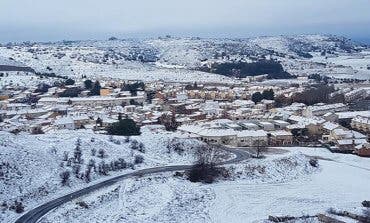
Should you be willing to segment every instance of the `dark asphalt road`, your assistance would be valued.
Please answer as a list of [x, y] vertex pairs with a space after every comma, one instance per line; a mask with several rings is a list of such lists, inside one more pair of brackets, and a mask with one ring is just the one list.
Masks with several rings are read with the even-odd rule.
[[[96, 184], [74, 192], [56, 199], [50, 201], [29, 211], [22, 216], [16, 220], [16, 223], [35, 223], [43, 217], [47, 213], [52, 210], [72, 200], [97, 190], [114, 184], [125, 179], [137, 176], [142, 176], [150, 174], [161, 173], [165, 172], [180, 171], [189, 170], [193, 165], [173, 165], [175, 166], [170, 166], [156, 167], [134, 171], [134, 172], [121, 175], [101, 182]], [[221, 163], [218, 165], [230, 164], [237, 163], [246, 159], [250, 158], [250, 154], [242, 149], [226, 149], [236, 155], [235, 158]]]

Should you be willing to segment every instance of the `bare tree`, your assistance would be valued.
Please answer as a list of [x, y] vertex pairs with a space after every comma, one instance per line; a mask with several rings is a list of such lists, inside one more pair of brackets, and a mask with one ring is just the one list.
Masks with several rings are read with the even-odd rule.
[[196, 164], [194, 165], [192, 169], [186, 172], [188, 179], [192, 182], [213, 183], [217, 178], [222, 177], [226, 177], [229, 175], [227, 170], [225, 168], [217, 166], [217, 164], [223, 161], [224, 156], [223, 152], [220, 148], [207, 146], [203, 146], [198, 149], [197, 154], [198, 159]]
[[262, 140], [257, 140], [253, 143], [255, 148], [256, 153], [255, 157], [258, 158], [262, 158], [263, 156], [263, 152], [266, 152], [267, 148], [266, 146], [266, 142]]

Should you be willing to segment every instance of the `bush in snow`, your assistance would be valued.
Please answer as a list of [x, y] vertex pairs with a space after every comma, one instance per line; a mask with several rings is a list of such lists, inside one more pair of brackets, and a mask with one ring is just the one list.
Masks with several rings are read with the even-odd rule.
[[99, 149], [98, 153], [98, 157], [100, 158], [104, 158], [106, 155], [106, 153], [104, 149]]
[[131, 149], [134, 150], [138, 150], [139, 146], [139, 142], [136, 140], [132, 140], [130, 146]]
[[76, 160], [73, 160], [77, 163], [80, 163], [81, 165], [82, 161], [82, 154], [81, 145], [81, 141], [79, 138], [76, 143], [76, 146], [74, 152], [74, 159]]
[[68, 185], [70, 176], [70, 172], [69, 171], [65, 171], [61, 173], [60, 176], [62, 180], [62, 182], [61, 182], [63, 186], [64, 186]]
[[318, 167], [319, 163], [318, 165], [318, 159], [314, 158], [312, 158], [309, 160], [309, 164], [313, 167]]
[[361, 203], [363, 207], [367, 207], [370, 208], [370, 201], [365, 200]]
[[144, 162], [144, 157], [140, 155], [136, 155], [135, 158], [134, 163], [136, 164], [140, 164]]
[[143, 152], [141, 153], [145, 153], [145, 145], [141, 142], [140, 141], [138, 151]]
[[187, 178], [188, 176], [189, 181], [193, 182], [212, 183], [217, 179], [221, 177], [227, 178], [229, 175], [228, 171], [222, 167], [218, 167], [216, 164], [223, 160], [223, 155], [220, 149], [208, 146], [199, 148], [198, 154], [198, 160], [197, 164], [193, 166], [190, 170], [186, 172]]
[[100, 164], [99, 162], [98, 169], [99, 174], [104, 175], [108, 175], [109, 169], [110, 168], [108, 164], [105, 164], [105, 163], [103, 160]]
[[84, 176], [85, 182], [87, 183], [91, 182], [91, 168], [87, 168], [85, 171]]
[[78, 164], [72, 166], [73, 173], [74, 173], [77, 178], [80, 172], [81, 168], [82, 167]]
[[83, 201], [80, 201], [76, 203], [78, 205], [83, 208], [88, 209], [89, 207], [87, 203]]
[[72, 162], [74, 158], [69, 158], [67, 161], [66, 167], [67, 166], [71, 166]]
[[69, 153], [66, 151], [64, 151], [63, 156], [63, 161], [68, 161], [68, 159]]
[[114, 143], [115, 144], [120, 145], [121, 143], [121, 141], [114, 139], [112, 135], [109, 136], [109, 141]]
[[192, 169], [188, 171], [187, 170], [187, 174], [189, 181], [193, 182], [212, 183], [217, 179], [221, 177], [227, 178], [229, 174], [226, 169], [222, 167], [218, 167], [214, 165], [210, 164], [203, 163], [199, 163], [199, 164], [194, 165]]
[[183, 142], [182, 142], [179, 140], [175, 138], [168, 142], [167, 147], [169, 154], [171, 151], [175, 151], [177, 154], [182, 155], [185, 151]]
[[93, 148], [91, 150], [91, 156], [95, 156], [96, 154], [96, 150], [97, 149]]
[[33, 128], [31, 134], [44, 134], [43, 129], [42, 131], [41, 127], [35, 127], [37, 128]]
[[23, 203], [16, 200], [14, 204], [15, 205], [10, 206], [10, 209], [15, 211], [16, 213], [20, 213], [24, 212], [24, 207]]

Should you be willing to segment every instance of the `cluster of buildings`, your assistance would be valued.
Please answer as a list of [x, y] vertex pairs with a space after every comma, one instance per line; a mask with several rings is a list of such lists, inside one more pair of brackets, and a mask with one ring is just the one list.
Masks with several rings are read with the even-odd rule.
[[[98, 132], [104, 132], [106, 127], [117, 121], [119, 114], [133, 119], [139, 126], [161, 124], [164, 117], [173, 117], [178, 125], [178, 130], [202, 141], [214, 144], [221, 144], [238, 147], [273, 146], [304, 145], [322, 143], [333, 151], [346, 152], [356, 152], [362, 155], [370, 155], [368, 140], [370, 129], [369, 123], [370, 115], [370, 110], [355, 111], [346, 103], [317, 104], [310, 106], [300, 103], [296, 103], [283, 107], [276, 107], [275, 101], [266, 99], [256, 102], [252, 101], [252, 95], [256, 92], [262, 92], [266, 90], [273, 90], [275, 94], [289, 97], [295, 93], [304, 91], [307, 83], [290, 85], [267, 85], [259, 82], [229, 86], [220, 84], [196, 85], [177, 83], [151, 82], [133, 91], [126, 91], [121, 87], [128, 83], [112, 80], [100, 81], [102, 86], [99, 96], [89, 96], [89, 91], [85, 89], [81, 91], [77, 97], [61, 97], [62, 93], [69, 88], [83, 88], [83, 79], [70, 86], [52, 87], [44, 92], [36, 91], [36, 87], [17, 89], [8, 88], [0, 93], [0, 130], [12, 132], [24, 131], [36, 134], [65, 129], [91, 129]], [[367, 89], [365, 85], [356, 98], [361, 100], [366, 96]]]

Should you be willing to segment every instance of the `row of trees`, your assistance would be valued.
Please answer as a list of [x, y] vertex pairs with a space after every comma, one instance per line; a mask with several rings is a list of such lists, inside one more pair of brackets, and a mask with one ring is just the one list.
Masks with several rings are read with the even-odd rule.
[[145, 84], [142, 82], [134, 82], [136, 83], [129, 84], [125, 84], [122, 89], [124, 91], [128, 91], [132, 94], [131, 95], [135, 96], [137, 95], [137, 91], [141, 91], [145, 90]]

